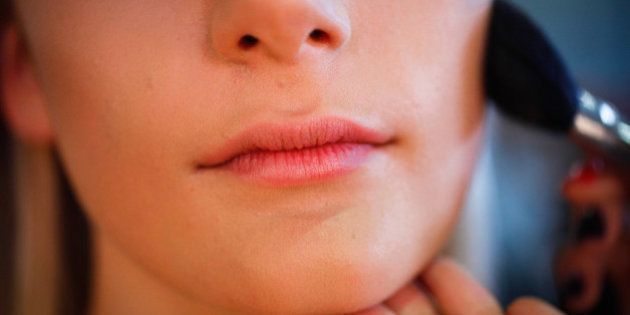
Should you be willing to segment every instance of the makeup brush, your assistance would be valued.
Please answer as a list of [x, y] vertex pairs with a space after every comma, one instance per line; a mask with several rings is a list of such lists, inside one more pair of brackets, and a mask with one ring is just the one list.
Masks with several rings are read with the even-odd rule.
[[503, 0], [494, 0], [487, 42], [485, 66], [485, 83], [487, 96], [493, 100], [499, 109], [515, 119], [552, 131], [571, 134], [579, 143], [617, 161], [626, 166], [630, 166], [630, 124], [613, 104], [600, 99], [578, 86], [564, 64], [559, 54], [535, 23], [518, 8]]

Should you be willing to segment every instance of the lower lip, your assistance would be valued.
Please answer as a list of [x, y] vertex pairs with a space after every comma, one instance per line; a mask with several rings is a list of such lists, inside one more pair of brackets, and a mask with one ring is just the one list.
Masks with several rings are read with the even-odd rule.
[[218, 167], [249, 179], [275, 185], [285, 185], [298, 184], [334, 178], [351, 172], [359, 168], [376, 149], [375, 145], [355, 143], [336, 143], [315, 147], [285, 151], [257, 151], [241, 155]]

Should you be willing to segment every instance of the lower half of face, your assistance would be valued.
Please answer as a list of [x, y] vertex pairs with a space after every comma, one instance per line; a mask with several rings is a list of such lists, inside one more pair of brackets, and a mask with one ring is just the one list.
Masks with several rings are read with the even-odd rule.
[[[349, 1], [342, 3], [351, 32], [343, 46], [330, 50], [306, 49], [290, 64], [262, 55], [238, 64], [217, 56], [208, 42], [213, 8], [197, 0], [178, 7], [168, 1], [101, 4], [62, 0], [53, 11], [45, 1], [26, 1], [22, 6], [25, 24], [49, 107], [58, 146], [73, 184], [95, 228], [153, 276], [202, 302], [228, 309], [254, 312], [337, 313], [353, 311], [382, 301], [427, 264], [447, 238], [467, 186], [479, 144], [482, 117], [481, 60], [486, 7], [473, 1]], [[374, 146], [353, 170], [323, 179], [281, 185], [257, 181], [230, 170], [198, 167], [204, 156], [218, 152], [239, 133], [257, 124], [295, 124], [324, 117], [341, 117], [392, 136], [386, 144]], [[64, 19], [54, 18], [63, 11]]]

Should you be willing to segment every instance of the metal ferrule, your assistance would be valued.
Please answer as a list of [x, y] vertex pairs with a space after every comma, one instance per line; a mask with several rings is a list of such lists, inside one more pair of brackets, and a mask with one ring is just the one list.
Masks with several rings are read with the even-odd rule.
[[573, 124], [573, 132], [576, 136], [585, 141], [608, 156], [627, 166], [630, 166], [630, 122], [624, 118], [617, 108], [613, 105], [597, 98], [587, 91], [582, 90], [579, 95], [579, 108]]

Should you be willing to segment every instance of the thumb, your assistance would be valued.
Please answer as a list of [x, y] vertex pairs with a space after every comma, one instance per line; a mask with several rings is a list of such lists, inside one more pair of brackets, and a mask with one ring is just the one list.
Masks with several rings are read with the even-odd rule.
[[537, 298], [529, 297], [522, 297], [513, 302], [508, 308], [506, 314], [509, 315], [529, 315], [533, 314], [544, 315], [559, 315], [564, 314], [558, 310], [542, 300]]

